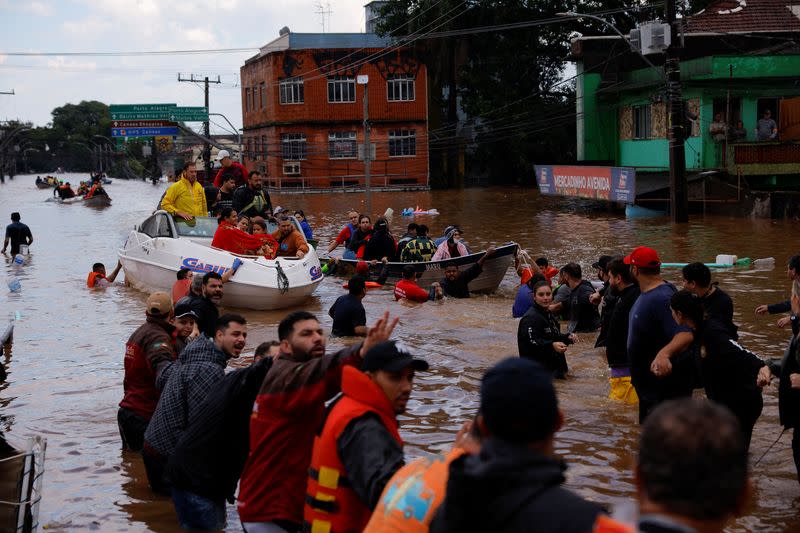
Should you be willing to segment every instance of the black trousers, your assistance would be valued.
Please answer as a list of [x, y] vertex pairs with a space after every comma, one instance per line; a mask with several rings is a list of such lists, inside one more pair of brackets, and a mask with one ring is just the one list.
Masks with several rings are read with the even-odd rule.
[[146, 472], [151, 490], [157, 493], [167, 495], [171, 495], [171, 488], [165, 474], [167, 463], [167, 459], [156, 452], [146, 444], [142, 450], [142, 455]]
[[123, 408], [118, 409], [117, 419], [120, 435], [122, 440], [123, 448], [132, 451], [141, 451], [143, 446], [144, 438], [144, 434], [148, 425], [148, 421], [129, 409]]

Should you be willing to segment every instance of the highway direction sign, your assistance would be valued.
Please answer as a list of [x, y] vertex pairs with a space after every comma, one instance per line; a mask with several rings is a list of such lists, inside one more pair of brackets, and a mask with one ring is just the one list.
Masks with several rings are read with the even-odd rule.
[[141, 137], [164, 136], [175, 136], [179, 133], [176, 127], [158, 127], [156, 128], [112, 128], [112, 137]]
[[163, 120], [136, 120], [124, 121], [121, 120], [117, 121], [112, 121], [112, 128], [146, 128], [169, 127], [176, 127], [175, 122]]

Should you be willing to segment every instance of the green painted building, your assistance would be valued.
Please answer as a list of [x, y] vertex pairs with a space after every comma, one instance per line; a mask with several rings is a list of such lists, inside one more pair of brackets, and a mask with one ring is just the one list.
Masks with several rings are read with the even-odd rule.
[[[682, 89], [686, 112], [685, 162], [690, 179], [712, 175], [716, 179], [746, 183], [750, 190], [774, 191], [787, 188], [800, 191], [800, 43], [800, 0], [722, 0], [682, 22], [683, 43], [681, 66]], [[577, 69], [576, 88], [578, 160], [586, 163], [636, 167], [639, 176], [650, 182], [648, 191], [666, 188], [669, 161], [667, 134], [669, 123], [666, 105], [663, 55], [656, 54], [647, 56], [657, 67], [648, 66], [620, 37], [579, 37], [572, 42], [572, 56]], [[758, 140], [756, 133], [758, 122], [769, 109], [778, 131], [773, 140]], [[721, 122], [724, 134], [714, 136], [711, 130], [720, 131]]]

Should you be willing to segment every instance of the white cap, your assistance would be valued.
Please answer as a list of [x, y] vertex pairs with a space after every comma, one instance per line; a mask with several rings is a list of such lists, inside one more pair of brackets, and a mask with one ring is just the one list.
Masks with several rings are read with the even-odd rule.
[[220, 161], [226, 157], [230, 157], [230, 153], [226, 150], [220, 150], [216, 156], [215, 161]]

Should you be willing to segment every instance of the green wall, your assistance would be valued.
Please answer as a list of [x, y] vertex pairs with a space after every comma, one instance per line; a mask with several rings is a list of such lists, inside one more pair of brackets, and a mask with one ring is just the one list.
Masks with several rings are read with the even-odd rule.
[[[619, 142], [618, 166], [624, 166], [641, 167], [640, 171], [661, 171], [669, 169], [669, 148], [667, 139], [650, 139], [648, 140], [624, 140]], [[698, 163], [698, 154], [702, 153], [702, 140], [696, 136], [686, 141], [685, 146], [685, 160], [686, 168], [694, 170], [701, 168]]]
[[578, 81], [576, 85], [576, 105], [577, 117], [576, 121], [577, 133], [577, 160], [584, 161], [613, 160], [616, 146], [617, 116], [615, 110], [598, 103], [596, 93], [601, 81], [601, 75], [597, 73], [583, 73], [582, 63], [577, 63]]

